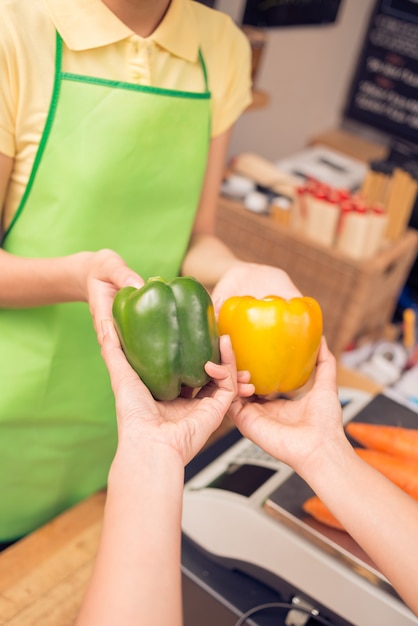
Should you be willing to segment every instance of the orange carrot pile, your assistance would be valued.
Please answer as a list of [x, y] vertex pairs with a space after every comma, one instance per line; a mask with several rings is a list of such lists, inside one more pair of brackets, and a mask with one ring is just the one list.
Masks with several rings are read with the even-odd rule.
[[418, 430], [386, 425], [355, 422], [351, 422], [346, 425], [346, 432], [359, 443], [366, 448], [381, 451], [405, 459], [409, 459], [418, 463]]
[[[356, 453], [366, 462], [384, 475], [418, 502], [418, 430], [386, 425], [351, 422], [346, 425], [346, 432], [365, 448], [355, 448]], [[333, 528], [344, 530], [340, 523], [317, 496], [313, 496], [304, 502], [302, 509], [317, 520]]]

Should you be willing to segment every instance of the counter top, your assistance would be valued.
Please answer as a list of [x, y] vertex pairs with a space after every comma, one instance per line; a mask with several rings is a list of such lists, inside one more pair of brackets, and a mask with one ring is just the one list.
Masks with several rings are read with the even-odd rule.
[[100, 492], [77, 505], [0, 554], [0, 625], [5, 626], [73, 626], [91, 571], [99, 540], [105, 497], [105, 492]]

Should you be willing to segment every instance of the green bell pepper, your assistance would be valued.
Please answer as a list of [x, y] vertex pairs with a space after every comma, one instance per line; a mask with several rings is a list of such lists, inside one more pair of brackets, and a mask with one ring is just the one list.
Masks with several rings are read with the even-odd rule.
[[210, 380], [204, 369], [204, 364], [209, 360], [220, 363], [219, 338], [212, 300], [203, 285], [192, 277], [180, 277], [168, 282], [160, 277], [151, 277], [140, 290], [133, 287], [124, 287], [117, 292], [113, 305], [113, 317], [123, 350], [129, 362], [156, 399], [169, 400], [176, 398], [180, 393], [182, 385], [192, 388], [202, 387]]

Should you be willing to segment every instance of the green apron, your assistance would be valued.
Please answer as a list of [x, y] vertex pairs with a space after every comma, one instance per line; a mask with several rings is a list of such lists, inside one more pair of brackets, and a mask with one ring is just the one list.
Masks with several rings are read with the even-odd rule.
[[[57, 35], [56, 74], [50, 109], [27, 188], [15, 218], [5, 235], [3, 248], [13, 254], [28, 257], [50, 257], [68, 255], [85, 250], [114, 249], [145, 279], [153, 274], [169, 279], [178, 275], [191, 233], [204, 175], [210, 138], [210, 97], [203, 58], [199, 57], [202, 68], [202, 92], [181, 92], [70, 74], [62, 71], [62, 39]], [[20, 537], [93, 492], [105, 486], [116, 443], [114, 400], [87, 304], [69, 303], [28, 309], [0, 309], [0, 541]]]

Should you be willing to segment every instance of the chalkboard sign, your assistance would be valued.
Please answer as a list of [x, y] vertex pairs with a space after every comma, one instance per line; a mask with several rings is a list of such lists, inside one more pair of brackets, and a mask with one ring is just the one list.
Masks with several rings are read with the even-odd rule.
[[372, 14], [365, 40], [364, 46], [350, 92], [345, 113], [346, 117], [365, 124], [386, 133], [392, 137], [405, 140], [413, 144], [418, 144], [418, 0], [379, 0]]
[[336, 20], [341, 0], [247, 0], [244, 13], [243, 20], [244, 25], [269, 28], [275, 27], [307, 25], [332, 23]]

